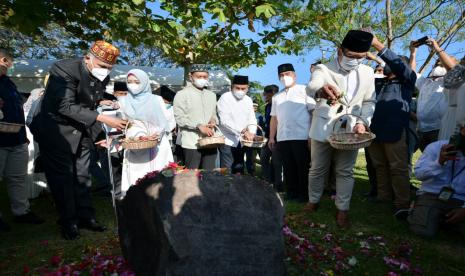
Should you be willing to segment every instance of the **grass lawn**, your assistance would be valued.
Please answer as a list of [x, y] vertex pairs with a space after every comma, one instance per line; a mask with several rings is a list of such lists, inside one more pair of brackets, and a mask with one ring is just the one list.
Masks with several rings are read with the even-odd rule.
[[[355, 175], [356, 185], [352, 200], [351, 211], [352, 228], [346, 231], [339, 230], [334, 224], [335, 207], [329, 196], [324, 196], [319, 211], [311, 215], [307, 214], [302, 210], [303, 204], [292, 202], [286, 202], [286, 217], [287, 225], [285, 238], [287, 245], [287, 263], [289, 275], [406, 275], [465, 275], [465, 243], [463, 237], [453, 232], [441, 232], [438, 237], [432, 240], [425, 240], [411, 235], [406, 223], [397, 221], [392, 215], [391, 205], [368, 202], [362, 195], [369, 190], [364, 158], [361, 154], [356, 165]], [[26, 226], [12, 223], [5, 186], [0, 186], [0, 210], [12, 227], [11, 233], [0, 233], [0, 275], [40, 274], [40, 268], [48, 267], [52, 269], [66, 264], [75, 263], [83, 265], [83, 257], [96, 256], [96, 251], [103, 255], [120, 255], [119, 245], [114, 231], [115, 227], [110, 198], [94, 197], [98, 220], [106, 224], [110, 230], [105, 233], [94, 233], [83, 231], [81, 239], [77, 241], [62, 241], [55, 222], [57, 215], [49, 197], [43, 197], [31, 201], [32, 209], [47, 220], [45, 224], [37, 226]]]

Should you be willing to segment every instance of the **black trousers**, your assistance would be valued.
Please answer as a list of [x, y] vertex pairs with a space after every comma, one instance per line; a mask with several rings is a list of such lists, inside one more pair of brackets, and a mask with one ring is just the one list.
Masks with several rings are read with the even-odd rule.
[[296, 199], [304, 201], [308, 201], [308, 179], [310, 156], [309, 158], [308, 140], [291, 140], [289, 141], [282, 141], [277, 143], [277, 148], [282, 159], [283, 165], [284, 180], [286, 192], [289, 198]]
[[186, 168], [191, 169], [196, 169], [213, 170], [215, 167], [215, 163], [217, 155], [217, 148], [211, 149], [189, 149], [183, 148], [184, 158]]
[[89, 170], [91, 149], [94, 145], [89, 138], [83, 138], [76, 154], [61, 149], [52, 145], [43, 144], [39, 144], [40, 152], [46, 177], [59, 214], [59, 220], [61, 224], [77, 223], [80, 219], [85, 220], [96, 218], [90, 194], [91, 179]]
[[[250, 148], [244, 147], [239, 143], [236, 147], [228, 146], [229, 145], [224, 145], [219, 148], [220, 152], [220, 167], [229, 169], [232, 174], [241, 173], [239, 174], [244, 174], [245, 163], [244, 160], [244, 156]], [[248, 173], [251, 174], [251, 173], [248, 169]]]

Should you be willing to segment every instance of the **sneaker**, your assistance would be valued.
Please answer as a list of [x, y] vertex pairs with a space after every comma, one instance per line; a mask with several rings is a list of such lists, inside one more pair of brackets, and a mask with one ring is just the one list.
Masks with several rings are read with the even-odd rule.
[[23, 215], [15, 216], [13, 220], [18, 223], [35, 224], [41, 224], [45, 222], [45, 220], [44, 220], [31, 211]]
[[0, 217], [0, 232], [9, 232], [11, 229], [9, 225]]
[[395, 211], [394, 216], [399, 220], [406, 220], [409, 214], [409, 209], [405, 208], [400, 208]]

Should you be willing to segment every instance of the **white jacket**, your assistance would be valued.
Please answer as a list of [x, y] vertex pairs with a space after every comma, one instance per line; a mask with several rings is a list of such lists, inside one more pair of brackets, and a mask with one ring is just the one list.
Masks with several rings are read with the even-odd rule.
[[[335, 121], [343, 114], [353, 114], [362, 117], [363, 121], [352, 116], [349, 116], [348, 126], [351, 129], [358, 122], [369, 125], [375, 109], [376, 98], [374, 80], [374, 73], [371, 67], [361, 64], [357, 70], [357, 76], [358, 80], [355, 94], [349, 102], [345, 96], [340, 100], [343, 104], [336, 104], [332, 106], [328, 105], [326, 99], [319, 99], [313, 113], [313, 117], [309, 137], [321, 142], [326, 142], [329, 136], [333, 131]], [[346, 95], [345, 75], [340, 71], [336, 59], [331, 62], [326, 64], [321, 64], [317, 65], [309, 83], [306, 89], [309, 96], [314, 98], [316, 92], [325, 85], [329, 84], [338, 88], [338, 91], [342, 92]]]

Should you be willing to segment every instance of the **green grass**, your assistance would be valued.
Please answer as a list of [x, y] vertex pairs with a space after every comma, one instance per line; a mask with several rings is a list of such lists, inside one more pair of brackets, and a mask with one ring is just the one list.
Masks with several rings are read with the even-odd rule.
[[[341, 247], [346, 257], [354, 256], [357, 260], [357, 264], [339, 273], [346, 275], [385, 275], [392, 270], [383, 261], [384, 256], [396, 256], [396, 251], [400, 244], [408, 244], [412, 251], [410, 259], [412, 266], [420, 267], [425, 275], [464, 275], [465, 250], [463, 237], [453, 232], [440, 232], [436, 239], [426, 240], [416, 237], [409, 232], [408, 225], [393, 218], [390, 204], [379, 204], [368, 202], [362, 195], [369, 190], [368, 178], [366, 174], [364, 157], [360, 155], [357, 161], [355, 173], [356, 184], [352, 200], [350, 215], [353, 227], [346, 231], [339, 230], [334, 224], [335, 207], [329, 196], [324, 196], [319, 212], [309, 215], [302, 210], [304, 204], [286, 201], [287, 221], [293, 232], [315, 244], [322, 247], [323, 258], [319, 260], [310, 257], [301, 263], [290, 258], [286, 259], [290, 275], [314, 275], [326, 270], [327, 275], [337, 272], [334, 268], [335, 261], [330, 252], [331, 248]], [[5, 186], [0, 185], [0, 210], [13, 229], [10, 233], [0, 233], [0, 275], [21, 275], [25, 266], [31, 269], [49, 264], [51, 256], [59, 255], [67, 263], [80, 260], [82, 256], [97, 249], [113, 254], [120, 254], [114, 231], [113, 209], [109, 198], [94, 197], [98, 220], [106, 224], [111, 230], [104, 233], [95, 233], [83, 231], [81, 239], [77, 241], [65, 241], [61, 239], [56, 222], [57, 215], [51, 200], [48, 196], [31, 201], [32, 209], [47, 220], [45, 224], [37, 226], [21, 225], [12, 223]], [[380, 246], [373, 243], [369, 256], [360, 252], [359, 242], [366, 240], [373, 236], [383, 236], [386, 246]], [[322, 238], [329, 233], [333, 235], [333, 239], [328, 242]], [[288, 246], [288, 254], [292, 256], [293, 248]], [[316, 226], [309, 226], [313, 222]], [[414, 156], [418, 158], [418, 153]]]

